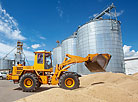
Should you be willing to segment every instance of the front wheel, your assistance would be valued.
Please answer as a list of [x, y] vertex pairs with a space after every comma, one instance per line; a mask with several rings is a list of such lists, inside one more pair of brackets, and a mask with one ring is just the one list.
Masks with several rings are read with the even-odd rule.
[[21, 80], [20, 78], [19, 84], [23, 91], [27, 92], [31, 92], [36, 90], [38, 86], [38, 82], [39, 84], [38, 79], [38, 78], [35, 74], [31, 73], [27, 73], [23, 75], [22, 74]]
[[62, 74], [62, 75], [59, 80], [59, 87], [66, 89], [71, 90], [78, 88], [80, 84], [78, 76], [77, 76], [73, 73], [66, 73]]

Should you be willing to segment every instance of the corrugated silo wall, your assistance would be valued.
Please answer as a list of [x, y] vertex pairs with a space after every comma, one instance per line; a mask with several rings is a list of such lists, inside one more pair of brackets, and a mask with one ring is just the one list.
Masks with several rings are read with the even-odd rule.
[[53, 49], [53, 69], [54, 73], [55, 71], [56, 64], [61, 64], [62, 62], [62, 50], [61, 46], [59, 46]]
[[13, 60], [11, 60], [5, 59], [7, 60], [0, 59], [0, 70], [11, 69], [12, 69], [13, 64]]
[[[67, 39], [62, 41], [62, 60], [64, 60], [66, 54], [77, 55], [76, 44], [76, 39], [78, 38], [74, 37], [71, 37], [67, 38]], [[68, 70], [70, 71], [77, 72], [77, 64], [72, 64], [70, 68]]]
[[[108, 53], [112, 55], [112, 57], [106, 69], [106, 71], [111, 72], [109, 71], [113, 72], [118, 73], [116, 72], [123, 73], [124, 73], [124, 57], [122, 45], [122, 39], [121, 32], [120, 23], [115, 21], [116, 20], [99, 20], [95, 21], [92, 21], [86, 24], [85, 24], [78, 29], [77, 36], [78, 37], [77, 42], [77, 55], [82, 57], [86, 57], [88, 54], [103, 53]], [[85, 67], [84, 63], [80, 63], [82, 64], [78, 64], [78, 68], [77, 72], [81, 74], [88, 74], [90, 73], [86, 67]]]

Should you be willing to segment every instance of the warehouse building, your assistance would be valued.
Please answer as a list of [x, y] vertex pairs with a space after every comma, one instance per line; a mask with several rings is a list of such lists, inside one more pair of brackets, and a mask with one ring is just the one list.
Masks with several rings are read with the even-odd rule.
[[133, 74], [138, 73], [138, 58], [125, 58], [125, 72], [128, 76], [129, 75]]

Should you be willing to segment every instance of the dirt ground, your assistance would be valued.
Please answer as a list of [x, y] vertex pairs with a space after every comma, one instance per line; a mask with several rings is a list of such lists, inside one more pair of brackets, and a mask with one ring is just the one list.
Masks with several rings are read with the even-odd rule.
[[99, 73], [87, 75], [80, 78], [80, 88], [73, 90], [65, 90], [61, 88], [56, 87], [50, 88], [49, 89], [39, 93], [34, 94], [24, 98], [18, 100], [15, 102], [138, 102], [138, 73], [133, 75], [127, 75], [119, 73], [111, 73], [108, 72], [104, 73]]
[[43, 85], [35, 92], [22, 92], [22, 91], [17, 84], [12, 84], [14, 83], [7, 80], [0, 80], [0, 102], [10, 102], [14, 101], [19, 102], [138, 102], [138, 73], [137, 73], [133, 75], [127, 75], [119, 73], [113, 73], [107, 72], [105, 73], [98, 73], [94, 74], [86, 75], [80, 78], [80, 88], [73, 90], [67, 90], [60, 88], [57, 86], [53, 86]]
[[13, 82], [11, 82], [8, 80], [0, 80], [0, 102], [12, 102], [18, 100], [18, 99], [26, 97], [34, 94], [37, 93], [50, 89], [50, 87], [43, 87], [43, 86], [40, 88], [35, 92], [31, 92], [27, 93], [28, 92], [21, 92], [23, 91], [19, 88], [18, 84], [13, 84]]

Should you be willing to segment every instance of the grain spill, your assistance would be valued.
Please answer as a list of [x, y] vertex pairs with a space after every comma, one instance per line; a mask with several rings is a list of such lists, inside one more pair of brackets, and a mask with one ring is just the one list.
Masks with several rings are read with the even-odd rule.
[[51, 86], [43, 85], [42, 88], [49, 87], [44, 91], [42, 91], [33, 95], [17, 100], [16, 102], [138, 102], [138, 73], [137, 73], [133, 75], [127, 75], [119, 73], [113, 73], [107, 72], [105, 73], [98, 73], [94, 74], [86, 75], [80, 78], [80, 88], [73, 90], [66, 90], [59, 88], [57, 87], [59, 86]]

